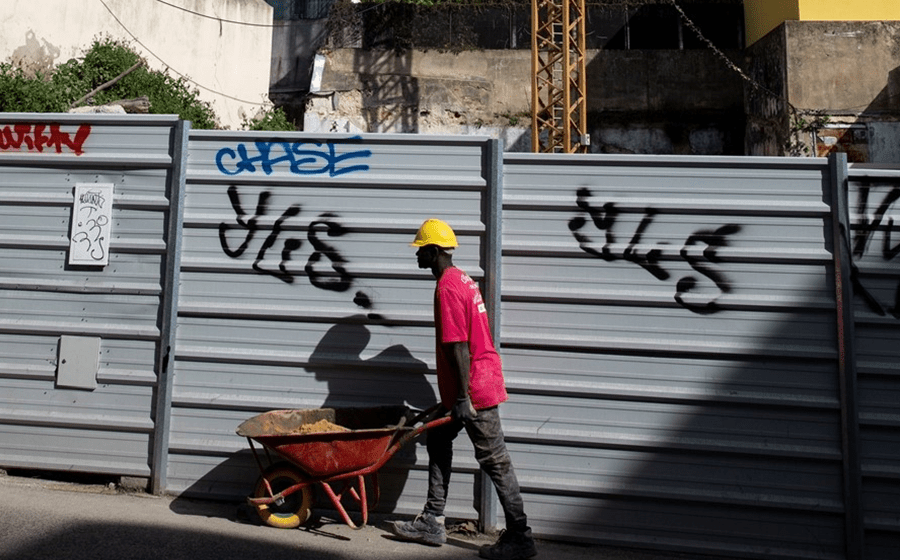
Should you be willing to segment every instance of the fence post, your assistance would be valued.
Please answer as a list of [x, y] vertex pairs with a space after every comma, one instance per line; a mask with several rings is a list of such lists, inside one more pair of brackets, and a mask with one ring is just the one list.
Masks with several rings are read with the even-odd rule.
[[150, 491], [154, 494], [159, 494], [166, 490], [167, 482], [169, 434], [171, 424], [171, 409], [173, 376], [175, 359], [175, 349], [183, 218], [188, 148], [191, 125], [189, 121], [179, 120], [173, 131], [172, 165], [168, 179], [169, 210], [166, 233], [166, 248], [159, 347], [157, 353], [157, 363], [158, 375], [154, 405], [154, 427], [152, 447]]
[[[483, 253], [482, 257], [485, 264], [485, 301], [490, 322], [492, 336], [496, 347], [500, 349], [501, 301], [502, 210], [503, 168], [503, 146], [501, 140], [492, 139], [488, 141], [483, 166], [487, 182], [487, 190], [483, 203], [482, 213], [484, 217], [486, 229]], [[483, 472], [479, 470], [479, 532], [490, 533], [496, 529], [495, 523], [499, 506], [492, 482]]]
[[864, 533], [861, 494], [861, 472], [859, 444], [859, 423], [856, 361], [854, 347], [854, 316], [853, 309], [851, 233], [849, 215], [848, 161], [845, 153], [833, 153], [828, 160], [831, 186], [833, 251], [836, 297], [836, 306], [839, 386], [841, 401], [841, 425], [846, 547], [846, 557], [850, 560], [864, 560]]

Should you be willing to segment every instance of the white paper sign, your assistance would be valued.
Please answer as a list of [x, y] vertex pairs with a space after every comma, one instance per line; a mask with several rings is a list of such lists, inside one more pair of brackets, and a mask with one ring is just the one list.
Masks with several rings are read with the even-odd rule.
[[314, 93], [320, 91], [326, 60], [325, 55], [317, 54], [314, 58], [314, 63], [312, 76], [309, 91]]
[[77, 184], [75, 188], [75, 196], [70, 238], [69, 265], [83, 265], [104, 266], [108, 264], [109, 258], [109, 248], [113, 194], [113, 184]]

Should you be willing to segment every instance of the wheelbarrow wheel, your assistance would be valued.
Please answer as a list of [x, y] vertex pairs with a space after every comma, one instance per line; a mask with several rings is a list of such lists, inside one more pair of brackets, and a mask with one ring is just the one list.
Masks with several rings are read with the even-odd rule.
[[[278, 528], [295, 528], [306, 522], [310, 518], [312, 503], [312, 487], [305, 487], [285, 497], [281, 505], [274, 503], [257, 505], [256, 510], [261, 520], [267, 525]], [[267, 479], [274, 495], [306, 480], [296, 470], [284, 464], [279, 464], [271, 467], [264, 472], [257, 483], [253, 494], [254, 498], [270, 498], [266, 484]]]

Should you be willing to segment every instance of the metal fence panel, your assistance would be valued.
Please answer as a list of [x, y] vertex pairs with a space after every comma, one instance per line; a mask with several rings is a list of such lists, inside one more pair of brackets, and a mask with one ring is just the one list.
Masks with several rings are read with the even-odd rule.
[[[0, 442], [0, 462], [3, 466], [150, 476], [151, 446], [155, 424], [153, 401], [157, 383], [161, 301], [165, 300], [162, 279], [167, 249], [166, 232], [168, 198], [172, 184], [174, 132], [179, 123], [176, 117], [143, 117], [5, 114], [0, 119], [0, 259], [4, 263], [0, 276]], [[111, 202], [109, 239], [91, 239], [93, 249], [103, 251], [108, 265], [69, 265], [70, 240], [85, 231], [72, 228], [109, 208]], [[76, 214], [75, 185], [113, 184], [113, 200], [91, 200], [90, 217]], [[68, 387], [58, 372], [68, 359], [79, 360], [80, 344], [85, 344], [87, 370], [82, 373], [85, 386]], [[63, 336], [73, 336], [75, 354], [63, 353], [60, 342]]]
[[[461, 241], [454, 261], [483, 284], [501, 347], [511, 400], [500, 408], [532, 525], [538, 535], [621, 545], [764, 558], [845, 558], [864, 544], [866, 560], [892, 559], [900, 541], [900, 461], [897, 320], [900, 314], [896, 241], [900, 170], [864, 166], [845, 167], [841, 160], [500, 154], [497, 140], [397, 135], [324, 135], [194, 131], [174, 117], [6, 115], [0, 121], [0, 284], [0, 466], [151, 476], [153, 490], [240, 500], [250, 491], [258, 470], [235, 427], [249, 416], [269, 409], [406, 403], [423, 408], [436, 401], [432, 315], [433, 277], [415, 267], [411, 238], [423, 219], [434, 216], [452, 223]], [[76, 185], [113, 185], [110, 233], [100, 265], [69, 264]], [[425, 500], [427, 458], [422, 445], [411, 445], [381, 471], [382, 511], [417, 513]], [[465, 438], [460, 438], [448, 516], [498, 518]]]
[[900, 260], [895, 239], [900, 228], [900, 170], [852, 166], [849, 177], [849, 206], [854, 267], [853, 274], [856, 353], [858, 380], [864, 523], [866, 533], [867, 557], [872, 560], [895, 559], [900, 545], [900, 421], [900, 322], [900, 288]]
[[506, 154], [504, 161], [501, 352], [512, 397], [503, 409], [505, 428], [523, 488], [532, 526], [537, 533], [621, 545], [766, 558], [842, 558], [845, 551], [840, 393], [837, 372], [834, 266], [830, 246], [829, 171], [825, 160], [531, 155]]
[[[238, 423], [259, 412], [279, 408], [311, 408], [407, 404], [424, 408], [436, 402], [432, 305], [435, 278], [416, 267], [412, 238], [424, 218], [439, 217], [454, 225], [461, 245], [454, 260], [476, 279], [484, 280], [487, 197], [493, 186], [485, 164], [499, 153], [496, 142], [480, 138], [374, 135], [365, 136], [250, 133], [193, 132], [191, 137], [186, 192], [168, 489], [186, 495], [246, 496], [259, 473], [246, 441], [234, 434]], [[410, 445], [383, 469], [381, 509], [414, 514], [422, 509], [425, 493], [424, 451]], [[462, 451], [447, 514], [475, 518], [471, 500], [476, 464], [466, 462]], [[459, 438], [461, 450], [468, 445], [466, 438]]]

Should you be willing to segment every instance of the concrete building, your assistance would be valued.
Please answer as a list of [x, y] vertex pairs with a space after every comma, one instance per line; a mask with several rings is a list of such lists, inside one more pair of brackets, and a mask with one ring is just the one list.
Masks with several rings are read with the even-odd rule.
[[[336, 1], [330, 16], [340, 35], [331, 34], [320, 46], [321, 78], [312, 85], [313, 93], [304, 100], [304, 130], [357, 132], [361, 131], [472, 134], [486, 134], [503, 138], [508, 151], [530, 151], [531, 90], [530, 14], [527, 3], [515, 9], [506, 7], [476, 11], [453, 6], [428, 12], [414, 7], [365, 6], [354, 17], [350, 0]], [[742, 154], [744, 150], [743, 80], [681, 22], [678, 11], [668, 3], [642, 5], [613, 4], [588, 9], [589, 25], [587, 59], [588, 122], [592, 153]], [[740, 0], [726, 0], [712, 4], [685, 0], [685, 11], [716, 41], [725, 57], [740, 60], [743, 41], [743, 12]], [[296, 68], [297, 62], [282, 61], [281, 68]], [[305, 26], [308, 21], [298, 20], [292, 25]], [[356, 33], [346, 31], [353, 26], [355, 17]]]
[[244, 118], [253, 116], [268, 103], [268, 95], [272, 34], [272, 7], [262, 0], [169, 0], [165, 2], [134, 2], [127, 0], [104, 0], [96, 2], [4, 0], [0, 5], [0, 19], [3, 23], [3, 32], [0, 36], [0, 61], [10, 61], [27, 69], [43, 70], [81, 55], [96, 37], [103, 35], [127, 42], [147, 61], [150, 68], [168, 71], [171, 75], [184, 77], [198, 90], [200, 99], [211, 103], [220, 120], [220, 127], [239, 129]]
[[900, 20], [900, 4], [893, 0], [858, 0], [854, 1], [840, 0], [745, 0], [744, 5], [748, 45], [752, 44], [786, 21], [865, 21]]
[[[77, 56], [101, 33], [127, 41], [155, 68], [188, 78], [218, 113], [223, 128], [238, 128], [272, 100], [290, 113], [307, 131], [439, 133], [503, 137], [508, 151], [530, 150], [530, 14], [526, 4], [474, 10], [464, 5], [429, 11], [404, 3], [359, 4], [349, 0], [175, 0], [141, 5], [118, 0], [77, 4], [63, 0], [34, 3], [10, 0], [0, 7], [5, 29], [0, 39], [0, 58], [38, 71]], [[859, 162], [900, 163], [900, 4], [894, 0], [845, 1], [841, 0], [680, 0], [675, 4], [659, 2], [602, 5], [588, 9], [587, 104], [592, 153], [771, 155], [821, 155], [840, 150]]]
[[[897, 21], [900, 17], [900, 4], [893, 0], [849, 2], [838, 0], [726, 0], [716, 3], [682, 0], [677, 3], [689, 20], [668, 2], [633, 6], [613, 5], [588, 11], [588, 120], [592, 153], [613, 153], [767, 155], [823, 155], [836, 150], [847, 151], [853, 161], [900, 163], [898, 73]], [[402, 14], [381, 5], [359, 7], [348, 0], [337, 0], [330, 14], [340, 36], [327, 33], [322, 2], [282, 3], [285, 26], [275, 32], [273, 55], [273, 94], [313, 131], [488, 134], [505, 139], [508, 151], [530, 150], [530, 68], [529, 14], [506, 10], [479, 12], [480, 22], [469, 27], [481, 50], [442, 48], [432, 32], [408, 36], [413, 48], [389, 48], [392, 19], [414, 29], [452, 29], [465, 13], [431, 13], [440, 23], [423, 24], [422, 14], [410, 8]], [[320, 67], [313, 82], [313, 61], [317, 52]]]
[[747, 119], [747, 154], [752, 155], [826, 155], [833, 152], [846, 152], [851, 162], [900, 163], [900, 3], [893, 0], [846, 2], [835, 0], [745, 0], [748, 47], [746, 51], [749, 75], [762, 87], [747, 87], [745, 96]]

